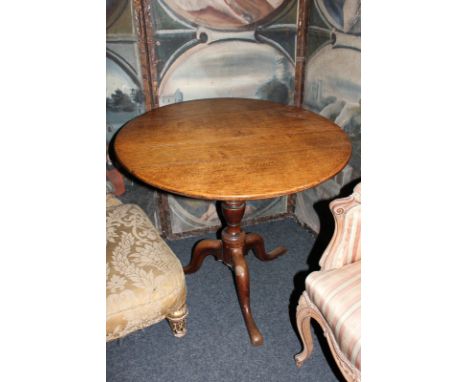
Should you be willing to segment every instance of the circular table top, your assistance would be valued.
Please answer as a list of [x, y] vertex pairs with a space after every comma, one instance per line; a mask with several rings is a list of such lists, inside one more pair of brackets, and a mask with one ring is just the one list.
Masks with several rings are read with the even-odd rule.
[[346, 134], [335, 124], [327, 119], [309, 111], [268, 101], [232, 98], [219, 98], [184, 102], [158, 108], [144, 114], [127, 123], [117, 134], [114, 145], [117, 159], [131, 174], [148, 184], [170, 192], [194, 198], [217, 200], [243, 200], [262, 199], [295, 193], [317, 185], [338, 173], [350, 159], [351, 144]]

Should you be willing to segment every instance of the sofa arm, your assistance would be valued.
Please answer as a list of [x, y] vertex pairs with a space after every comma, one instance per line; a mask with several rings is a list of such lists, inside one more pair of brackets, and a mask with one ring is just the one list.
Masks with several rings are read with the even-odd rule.
[[331, 241], [322, 256], [319, 263], [322, 270], [338, 268], [361, 259], [361, 182], [354, 189], [352, 194], [348, 197], [335, 200], [330, 203], [330, 208], [335, 220], [335, 230]]

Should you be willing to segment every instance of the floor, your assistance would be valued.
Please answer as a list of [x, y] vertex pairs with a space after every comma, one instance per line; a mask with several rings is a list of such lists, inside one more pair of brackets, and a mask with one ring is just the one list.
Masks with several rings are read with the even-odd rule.
[[[232, 274], [228, 267], [208, 256], [198, 273], [186, 276], [189, 312], [187, 336], [179, 339], [172, 336], [168, 324], [164, 321], [119, 340], [107, 344], [107, 381], [309, 381], [343, 381], [342, 377], [334, 364], [323, 336], [314, 339], [314, 353], [299, 370], [295, 365], [293, 356], [301, 350], [301, 344], [296, 332], [294, 316], [298, 298], [304, 287], [304, 278], [318, 264], [318, 258], [312, 250], [316, 237], [301, 227], [291, 218], [244, 228], [263, 235], [268, 250], [280, 244], [289, 248], [286, 254], [271, 262], [261, 262], [250, 253], [246, 258], [250, 268], [251, 284], [251, 305], [254, 318], [265, 339], [264, 345], [260, 347], [251, 346], [239, 306]], [[184, 265], [189, 261], [191, 248], [201, 237], [167, 241]], [[211, 234], [203, 237], [215, 237]]]

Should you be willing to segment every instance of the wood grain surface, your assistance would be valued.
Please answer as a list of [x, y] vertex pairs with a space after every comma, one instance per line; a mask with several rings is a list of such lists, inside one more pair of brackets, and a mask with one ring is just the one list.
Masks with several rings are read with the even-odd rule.
[[261, 199], [291, 194], [314, 186], [336, 175], [348, 163], [351, 153], [351, 144], [346, 134], [336, 125], [327, 119], [309, 111], [268, 101], [231, 98], [219, 98], [184, 102], [161, 107], [146, 113], [127, 123], [118, 133], [115, 140], [115, 151], [118, 161], [132, 174], [149, 185], [174, 193], [195, 198], [215, 200], [244, 200]]

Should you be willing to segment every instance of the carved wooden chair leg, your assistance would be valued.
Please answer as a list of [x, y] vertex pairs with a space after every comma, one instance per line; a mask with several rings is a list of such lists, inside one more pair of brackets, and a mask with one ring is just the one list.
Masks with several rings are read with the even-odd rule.
[[308, 306], [304, 295], [301, 295], [297, 308], [296, 313], [296, 320], [297, 326], [302, 343], [303, 347], [303, 351], [297, 354], [295, 357], [296, 366], [301, 367], [304, 361], [309, 358], [312, 353], [313, 349], [313, 344], [311, 330], [311, 310]]
[[183, 268], [185, 274], [195, 273], [201, 266], [205, 258], [210, 255], [213, 255], [220, 259], [222, 258], [222, 240], [201, 240], [194, 248], [191, 260], [189, 264]]
[[256, 325], [252, 315], [250, 304], [250, 284], [248, 267], [242, 254], [233, 254], [232, 259], [235, 277], [235, 281], [242, 313], [246, 324], [252, 345], [259, 346], [263, 344], [263, 337]]
[[166, 318], [168, 322], [175, 337], [182, 337], [186, 335], [186, 319], [188, 315], [188, 310], [186, 305], [184, 304], [182, 308], [168, 315]]
[[263, 261], [270, 261], [287, 252], [287, 248], [280, 246], [269, 252], [266, 252], [265, 249], [263, 238], [259, 235], [255, 233], [246, 233], [246, 252], [251, 249], [253, 249], [255, 256], [259, 259]]

